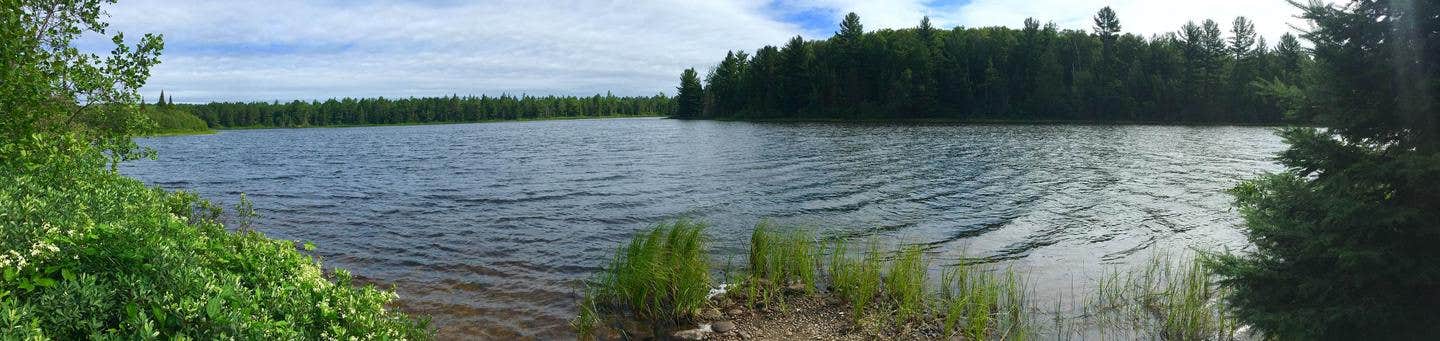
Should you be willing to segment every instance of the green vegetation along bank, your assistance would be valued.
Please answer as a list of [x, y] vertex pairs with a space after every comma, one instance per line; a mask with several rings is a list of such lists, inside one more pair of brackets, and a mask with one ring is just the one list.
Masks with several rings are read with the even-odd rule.
[[1294, 35], [1286, 34], [1273, 44], [1257, 36], [1251, 19], [1236, 17], [1228, 34], [1213, 20], [1185, 23], [1177, 32], [1147, 37], [1121, 32], [1121, 20], [1108, 6], [1095, 15], [1093, 31], [1064, 29], [1028, 18], [1021, 29], [997, 27], [939, 29], [926, 18], [917, 28], [865, 32], [857, 14], [849, 14], [832, 37], [821, 40], [792, 39], [781, 47], [765, 46], [751, 53], [732, 51], [706, 74], [685, 69], [676, 97], [676, 118], [853, 119], [984, 119], [1085, 121], [1267, 123], [1281, 122], [1283, 109], [1271, 91], [1290, 91], [1307, 83], [1305, 71], [1313, 61]]
[[[990, 265], [960, 263], [941, 266], [940, 278], [930, 278], [933, 261], [918, 245], [882, 249], [877, 239], [855, 248], [843, 239], [822, 239], [810, 230], [760, 225], [752, 232], [743, 270], [711, 263], [703, 223], [683, 220], [659, 224], [618, 249], [614, 258], [588, 286], [574, 325], [581, 338], [638, 339], [657, 336], [681, 339], [816, 339], [839, 340], [900, 339], [993, 339], [1016, 340], [1093, 335], [1125, 339], [1232, 340], [1244, 336], [1240, 324], [1230, 315], [1222, 297], [1227, 294], [1207, 264], [1194, 257], [1173, 258], [1163, 254], [1134, 269], [1120, 269], [1099, 278], [1088, 293], [1065, 299], [1069, 306], [1040, 306], [1023, 273]], [[723, 269], [723, 279], [713, 278], [710, 269]]]
[[[425, 322], [386, 308], [394, 293], [356, 284], [343, 268], [327, 272], [309, 253], [313, 246], [266, 238], [248, 227], [252, 211], [241, 205], [231, 226], [222, 225], [221, 210], [191, 194], [151, 188], [115, 172], [117, 163], [155, 155], [136, 146], [131, 137], [155, 132], [157, 122], [175, 118], [172, 111], [141, 112], [138, 93], [158, 59], [164, 43], [159, 36], [145, 34], [135, 45], [125, 45], [125, 35], [113, 33], [114, 48], [108, 60], [81, 53], [72, 44], [79, 34], [106, 34], [102, 6], [114, 1], [34, 1], [0, 0], [0, 55], [6, 55], [0, 79], [0, 173], [4, 173], [0, 193], [0, 340], [153, 339], [236, 339], [259, 340], [338, 339], [429, 339], [432, 334]], [[174, 126], [195, 126], [180, 116]]]

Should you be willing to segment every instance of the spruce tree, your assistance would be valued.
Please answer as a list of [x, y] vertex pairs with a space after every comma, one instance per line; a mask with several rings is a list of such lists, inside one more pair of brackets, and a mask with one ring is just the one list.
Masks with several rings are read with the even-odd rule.
[[[1287, 128], [1280, 133], [1290, 147], [1277, 158], [1288, 170], [1247, 182], [1232, 190], [1255, 250], [1243, 253], [1220, 255], [1213, 259], [1223, 284], [1233, 289], [1228, 299], [1235, 315], [1267, 337], [1277, 339], [1430, 339], [1440, 334], [1440, 258], [1440, 5], [1433, 1], [1357, 1], [1341, 6], [1314, 4], [1303, 6], [1303, 17], [1315, 26], [1302, 36], [1313, 43], [1316, 68], [1294, 110], [1327, 128]], [[1282, 37], [1281, 49], [1293, 43]]]
[[677, 88], [676, 105], [675, 117], [690, 118], [699, 117], [703, 106], [703, 91], [698, 74], [692, 67], [683, 71], [681, 77], [681, 86]]

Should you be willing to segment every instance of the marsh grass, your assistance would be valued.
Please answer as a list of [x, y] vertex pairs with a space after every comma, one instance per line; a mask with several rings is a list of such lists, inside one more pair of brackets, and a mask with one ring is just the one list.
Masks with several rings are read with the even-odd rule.
[[1199, 256], [1186, 255], [1178, 261], [1168, 254], [1156, 254], [1145, 265], [1132, 269], [1111, 271], [1097, 281], [1095, 293], [1086, 304], [1082, 315], [1086, 323], [1099, 332], [1126, 333], [1130, 336], [1188, 340], [1205, 339], [1228, 340], [1236, 338], [1238, 324], [1234, 318], [1228, 315], [1223, 297], [1227, 294], [1227, 289], [1217, 285], [1212, 271]]
[[885, 279], [885, 287], [887, 295], [895, 306], [896, 318], [900, 321], [905, 321], [919, 317], [926, 314], [926, 282], [929, 265], [924, 256], [923, 250], [916, 246], [906, 246], [900, 248], [888, 267]]
[[[754, 308], [776, 305], [784, 312], [786, 295], [811, 294], [821, 286], [848, 305], [857, 328], [883, 330], [880, 335], [896, 335], [912, 327], [937, 329], [950, 338], [1005, 340], [1028, 340], [1041, 333], [1035, 314], [1040, 312], [1032, 301], [1033, 290], [1025, 276], [1011, 269], [960, 262], [940, 270], [939, 289], [927, 288], [931, 261], [921, 247], [910, 245], [883, 250], [878, 239], [869, 239], [860, 252], [852, 252], [849, 240], [836, 238], [821, 244], [812, 229], [780, 229], [763, 222], [753, 230], [743, 272], [734, 271], [735, 260], [727, 258], [723, 266], [726, 281], [735, 281], [728, 295]], [[1063, 338], [1077, 332], [1105, 339], [1235, 339], [1236, 320], [1226, 315], [1222, 300], [1225, 290], [1215, 285], [1211, 271], [1200, 258], [1188, 256], [1177, 262], [1167, 255], [1157, 255], [1149, 262], [1136, 268], [1112, 270], [1093, 283], [1094, 293], [1061, 295], [1079, 315], [1061, 312], [1061, 302], [1055, 306], [1055, 335]], [[628, 316], [630, 320], [650, 324], [657, 334], [666, 327], [694, 320], [707, 303], [711, 281], [703, 224], [683, 220], [661, 224], [636, 236], [619, 250], [601, 274], [587, 286], [573, 327], [585, 338], [599, 328], [614, 327], [626, 333], [615, 318]]]
[[615, 256], [593, 282], [581, 304], [580, 314], [572, 323], [583, 336], [590, 333], [604, 321], [603, 316], [630, 315], [637, 320], [649, 322], [658, 327], [671, 325], [693, 318], [706, 303], [707, 296], [712, 285], [705, 238], [703, 234], [706, 224], [685, 220], [659, 224], [648, 231], [637, 235], [626, 245], [618, 249]]
[[881, 272], [883, 254], [881, 253], [877, 239], [870, 240], [866, 251], [860, 259], [850, 257], [848, 250], [848, 242], [842, 239], [838, 239], [834, 241], [829, 263], [829, 270], [832, 291], [849, 303], [852, 309], [852, 317], [857, 321], [864, 317], [866, 309], [880, 291], [882, 281]]
[[747, 295], [747, 302], [751, 307], [774, 304], [783, 306], [784, 302], [783, 290], [793, 286], [799, 286], [804, 293], [811, 294], [815, 291], [820, 247], [813, 232], [807, 229], [797, 228], [782, 232], [767, 222], [761, 222], [752, 232], [749, 251], [748, 272], [743, 281], [744, 291]]
[[1029, 297], [1029, 287], [1023, 277], [1009, 268], [1001, 272], [980, 268], [961, 262], [943, 271], [938, 309], [944, 334], [950, 336], [960, 335], [967, 339], [988, 339], [1021, 340], [1029, 339], [1035, 331], [1031, 314], [1034, 310]]

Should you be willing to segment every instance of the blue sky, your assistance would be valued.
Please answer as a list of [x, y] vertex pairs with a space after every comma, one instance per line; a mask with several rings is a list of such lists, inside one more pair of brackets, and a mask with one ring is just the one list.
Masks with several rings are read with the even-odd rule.
[[[1297, 12], [1282, 0], [1221, 0], [1199, 1], [1136, 0], [886, 0], [786, 0], [480, 1], [446, 0], [407, 1], [281, 0], [122, 0], [109, 8], [113, 31], [125, 31], [132, 41], [144, 32], [164, 34], [167, 48], [143, 93], [152, 100], [162, 89], [180, 102], [281, 100], [379, 96], [394, 97], [482, 94], [583, 95], [610, 92], [623, 96], [673, 92], [682, 68], [708, 69], [729, 50], [752, 50], [768, 44], [777, 45], [798, 34], [812, 40], [830, 36], [845, 13], [856, 11], [867, 29], [914, 27], [926, 14], [939, 27], [1018, 26], [1026, 16], [1054, 22], [1062, 28], [1089, 29], [1089, 17], [1102, 6], [1111, 5], [1118, 13], [1125, 31], [1149, 35], [1172, 31], [1188, 20], [1216, 19], [1223, 27], [1239, 14], [1256, 21], [1258, 30], [1271, 41], [1300, 21], [1291, 17]], [[101, 46], [93, 39], [81, 47]]]

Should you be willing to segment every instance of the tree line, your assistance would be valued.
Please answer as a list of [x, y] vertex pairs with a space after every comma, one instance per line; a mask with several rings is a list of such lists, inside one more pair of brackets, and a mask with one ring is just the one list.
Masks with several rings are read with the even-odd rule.
[[1260, 88], [1298, 85], [1311, 58], [1295, 36], [1287, 33], [1273, 46], [1257, 35], [1252, 20], [1238, 16], [1227, 36], [1213, 20], [1186, 23], [1176, 32], [1146, 37], [1123, 32], [1115, 12], [1107, 7], [1095, 14], [1093, 31], [1064, 29], [1028, 18], [1021, 29], [999, 27], [936, 29], [927, 17], [915, 28], [865, 32], [857, 14], [847, 14], [834, 36], [823, 40], [807, 40], [797, 36], [781, 47], [765, 46], [752, 53], [731, 51], [702, 78], [694, 69], [684, 70], [677, 95], [675, 118], [835, 119], [978, 119], [1269, 123], [1282, 121], [1280, 103], [1257, 93]]
[[356, 125], [477, 122], [484, 121], [566, 118], [664, 115], [674, 111], [671, 98], [662, 94], [646, 97], [621, 97], [608, 94], [588, 97], [554, 96], [539, 97], [502, 95], [498, 97], [482, 96], [457, 96], [390, 99], [382, 97], [330, 99], [323, 101], [257, 102], [215, 102], [204, 104], [173, 104], [173, 99], [166, 103], [164, 98], [154, 105], [162, 107], [171, 106], [183, 108], [203, 120], [210, 128], [243, 127], [294, 127]]

